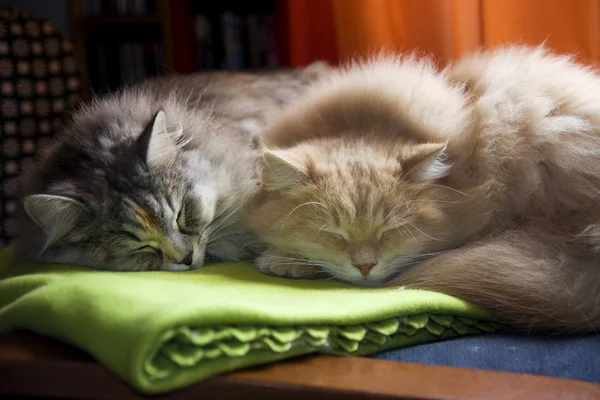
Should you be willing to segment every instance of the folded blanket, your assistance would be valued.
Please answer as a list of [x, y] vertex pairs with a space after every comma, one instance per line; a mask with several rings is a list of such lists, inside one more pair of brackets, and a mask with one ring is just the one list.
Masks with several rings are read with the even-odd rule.
[[463, 335], [491, 331], [500, 328], [486, 312], [451, 296], [425, 291], [390, 289], [363, 289], [328, 280], [290, 280], [263, 275], [249, 265], [228, 263], [212, 265], [191, 272], [141, 272], [135, 273], [91, 271], [80, 267], [27, 263], [8, 268], [10, 249], [0, 253], [0, 274], [5, 276], [0, 282], [0, 332], [25, 329], [69, 343], [87, 352], [107, 368], [144, 393], [156, 393], [176, 389], [219, 373], [314, 352], [344, 355], [365, 355], [387, 349]]

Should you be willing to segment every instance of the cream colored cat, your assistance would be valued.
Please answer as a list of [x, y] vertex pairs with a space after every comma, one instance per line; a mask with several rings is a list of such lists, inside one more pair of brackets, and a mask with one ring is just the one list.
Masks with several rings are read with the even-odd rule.
[[511, 47], [469, 56], [439, 73], [426, 61], [409, 58], [383, 58], [354, 65], [314, 88], [267, 132], [262, 192], [248, 211], [248, 224], [268, 250], [257, 261], [258, 269], [271, 274], [306, 278], [324, 272], [344, 281], [363, 286], [388, 285], [436, 290], [460, 297], [493, 310], [515, 328], [557, 332], [592, 331], [600, 328], [600, 77], [590, 69], [573, 63], [569, 58], [551, 55], [541, 49]]

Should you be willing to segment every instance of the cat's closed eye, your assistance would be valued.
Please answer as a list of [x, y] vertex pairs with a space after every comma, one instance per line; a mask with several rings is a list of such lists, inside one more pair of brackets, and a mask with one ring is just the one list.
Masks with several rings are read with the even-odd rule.
[[329, 236], [329, 237], [342, 242], [346, 242], [348, 240], [343, 236], [345, 235], [336, 232], [326, 231], [323, 232]]
[[133, 241], [137, 242], [141, 242], [141, 239], [135, 234], [131, 232], [127, 231], [121, 231], [120, 233]]
[[145, 245], [137, 249], [136, 252], [142, 252], [152, 254], [162, 260], [164, 259], [163, 251], [155, 247], [149, 245]]
[[379, 240], [382, 240], [388, 237], [392, 234], [396, 232], [398, 232], [399, 227], [393, 227], [395, 228], [388, 229], [380, 233], [379, 238]]
[[202, 211], [197, 201], [192, 198], [188, 198], [183, 203], [177, 215], [176, 222], [177, 228], [182, 234], [189, 235], [197, 235], [204, 225], [202, 217]]
[[195, 214], [197, 210], [193, 208], [189, 204], [182, 206], [177, 216], [176, 222], [178, 230], [183, 234], [188, 235], [192, 235], [197, 234], [198, 229], [200, 228], [201, 222]]
[[179, 212], [177, 216], [176, 222], [179, 230], [183, 233], [186, 233], [188, 226], [186, 220], [185, 207], [182, 207]]
[[[138, 252], [148, 253], [153, 255], [163, 260], [163, 255], [162, 250], [152, 246], [148, 245], [142, 245], [133, 251]], [[143, 241], [135, 234], [129, 231], [122, 230], [124, 231], [119, 232], [133, 241], [140, 243]]]

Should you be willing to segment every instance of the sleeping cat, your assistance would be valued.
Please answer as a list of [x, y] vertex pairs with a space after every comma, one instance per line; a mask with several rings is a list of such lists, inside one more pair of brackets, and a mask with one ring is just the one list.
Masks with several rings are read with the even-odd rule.
[[156, 78], [100, 99], [76, 112], [64, 131], [24, 179], [24, 209], [21, 235], [18, 240], [18, 259], [26, 258], [48, 262], [72, 263], [102, 269], [129, 270], [186, 270], [202, 266], [207, 255], [224, 260], [240, 260], [249, 256], [245, 243], [248, 234], [238, 225], [238, 211], [259, 185], [259, 160], [261, 153], [256, 137], [272, 115], [299, 95], [310, 82], [317, 79], [328, 70], [327, 66], [317, 63], [303, 69], [260, 74], [214, 73]]
[[264, 157], [263, 188], [247, 212], [248, 225], [268, 249], [257, 261], [258, 269], [271, 274], [293, 277], [313, 277], [324, 272], [344, 281], [363, 286], [393, 286], [435, 290], [466, 299], [494, 311], [514, 328], [565, 333], [593, 331], [600, 328], [600, 78], [595, 72], [565, 57], [548, 54], [544, 49], [511, 47], [468, 56], [439, 73], [427, 61], [408, 57], [385, 58], [354, 65], [316, 85], [292, 109], [284, 113], [264, 135], [268, 148]]

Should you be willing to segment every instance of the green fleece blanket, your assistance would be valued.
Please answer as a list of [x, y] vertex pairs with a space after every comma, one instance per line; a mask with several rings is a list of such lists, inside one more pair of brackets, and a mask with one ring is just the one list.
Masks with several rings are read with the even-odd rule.
[[29, 263], [7, 268], [11, 250], [5, 250], [0, 256], [0, 271], [6, 277], [0, 281], [0, 332], [24, 329], [65, 341], [87, 352], [107, 368], [144, 393], [156, 393], [176, 389], [216, 374], [314, 352], [343, 355], [365, 355], [388, 349], [463, 335], [495, 330], [500, 327], [484, 311], [453, 297], [426, 291], [390, 289], [363, 289], [328, 280], [289, 280], [262, 275], [247, 264], [215, 264], [190, 272], [154, 272], [132, 273], [92, 271], [79, 267], [35, 264]]

